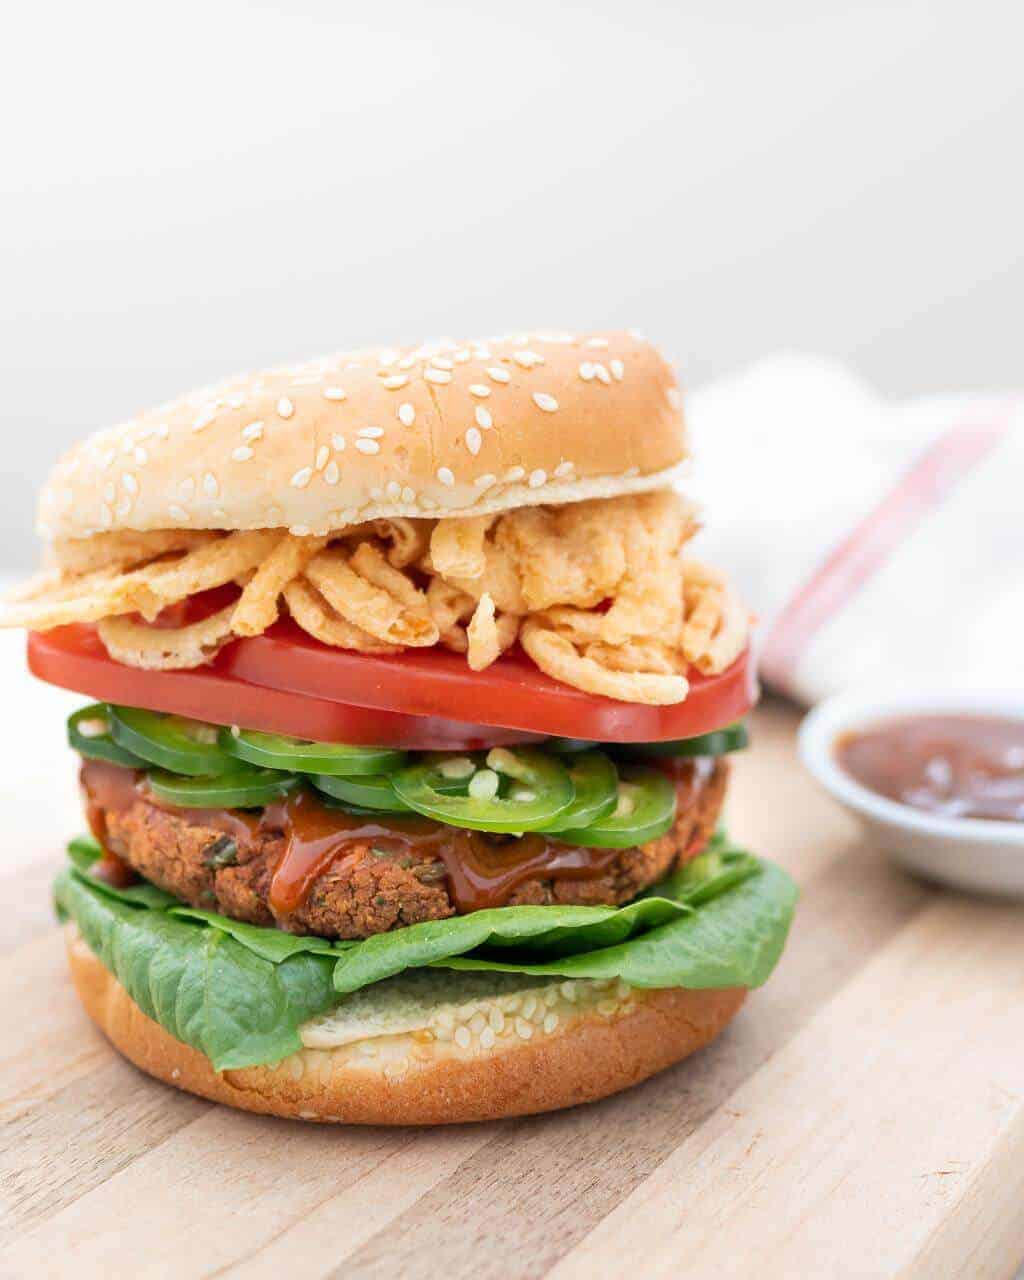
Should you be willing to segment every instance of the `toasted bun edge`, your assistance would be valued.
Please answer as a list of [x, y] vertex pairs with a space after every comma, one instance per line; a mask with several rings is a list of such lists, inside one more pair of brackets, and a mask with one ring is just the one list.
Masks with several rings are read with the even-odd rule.
[[204, 1054], [176, 1040], [141, 1010], [70, 925], [66, 937], [72, 979], [87, 1014], [115, 1047], [138, 1068], [163, 1082], [206, 1099], [251, 1112], [310, 1121], [365, 1125], [433, 1125], [494, 1120], [555, 1110], [597, 1100], [633, 1086], [685, 1058], [714, 1039], [738, 1011], [747, 994], [744, 989], [632, 991], [630, 1000], [615, 1012], [588, 1011], [550, 1034], [536, 1034], [511, 1046], [460, 1058], [432, 1052], [427, 1045], [400, 1075], [373, 1059], [359, 1061], [347, 1050], [305, 1050], [280, 1064], [217, 1072]]

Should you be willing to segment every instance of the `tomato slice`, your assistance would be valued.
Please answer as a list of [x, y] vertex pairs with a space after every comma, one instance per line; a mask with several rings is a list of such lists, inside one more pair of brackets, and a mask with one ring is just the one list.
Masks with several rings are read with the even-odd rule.
[[[690, 694], [683, 703], [668, 707], [641, 706], [588, 695], [545, 676], [521, 652], [509, 652], [484, 672], [472, 673], [462, 656], [437, 647], [383, 657], [327, 648], [286, 620], [261, 636], [234, 642], [210, 666], [190, 671], [141, 671], [112, 661], [92, 626], [78, 625], [29, 636], [29, 667], [39, 678], [111, 703], [170, 712], [210, 722], [322, 741], [402, 747], [413, 750], [468, 750], [527, 741], [538, 735], [585, 739], [596, 742], [650, 742], [691, 737], [718, 729], [742, 717], [757, 699], [753, 660], [745, 652], [727, 671], [711, 677], [692, 671]], [[473, 723], [452, 719], [452, 712], [472, 710]]]
[[28, 642], [28, 666], [43, 681], [115, 704], [171, 713], [209, 722], [318, 741], [394, 747], [411, 750], [473, 750], [538, 741], [538, 735], [471, 723], [362, 708], [323, 699], [255, 686], [221, 672], [216, 665], [192, 671], [141, 671], [111, 660], [92, 626], [75, 625], [46, 633], [31, 633]]

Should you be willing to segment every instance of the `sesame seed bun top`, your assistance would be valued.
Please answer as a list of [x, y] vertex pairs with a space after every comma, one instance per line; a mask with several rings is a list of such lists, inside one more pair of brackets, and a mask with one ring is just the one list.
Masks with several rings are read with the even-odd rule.
[[660, 487], [687, 453], [679, 389], [670, 366], [650, 343], [633, 332], [592, 334], [536, 333], [459, 343], [447, 341], [411, 348], [345, 352], [320, 360], [241, 377], [192, 393], [90, 437], [59, 462], [40, 498], [39, 529], [45, 539], [82, 538], [110, 530], [291, 528], [295, 533], [319, 533], [378, 517], [482, 514], [527, 504], [560, 503]]

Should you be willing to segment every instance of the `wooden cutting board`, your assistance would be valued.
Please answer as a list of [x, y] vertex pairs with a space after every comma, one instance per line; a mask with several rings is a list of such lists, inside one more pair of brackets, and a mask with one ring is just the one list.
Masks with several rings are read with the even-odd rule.
[[[755, 716], [755, 749], [737, 764], [730, 823], [737, 837], [791, 869], [804, 888], [790, 947], [778, 972], [717, 1044], [663, 1076], [608, 1102], [549, 1117], [440, 1131], [347, 1130], [310, 1127], [221, 1110], [152, 1082], [121, 1061], [81, 1014], [66, 977], [60, 939], [48, 913], [48, 882], [61, 854], [51, 812], [41, 803], [34, 826], [21, 819], [18, 838], [39, 843], [4, 882], [3, 1038], [0, 1055], [3, 1277], [334, 1277], [636, 1277], [1009, 1277], [1024, 1256], [1024, 912], [1020, 907], [948, 894], [897, 873], [809, 781], [794, 759], [795, 712], [769, 704]], [[25, 781], [39, 800], [53, 773]]]

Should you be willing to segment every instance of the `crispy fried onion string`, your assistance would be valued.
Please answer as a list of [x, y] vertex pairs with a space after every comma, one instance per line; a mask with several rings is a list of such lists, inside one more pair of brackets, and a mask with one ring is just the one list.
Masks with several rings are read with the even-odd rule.
[[[687, 697], [687, 670], [715, 673], [730, 665], [747, 645], [750, 617], [723, 576], [683, 554], [698, 525], [693, 508], [669, 491], [547, 507], [525, 507], [496, 516], [423, 520], [399, 518], [354, 525], [310, 537], [278, 530], [110, 532], [52, 547], [52, 568], [7, 597], [0, 624], [44, 630], [74, 622], [96, 622], [110, 654], [121, 662], [148, 669], [188, 668], [210, 661], [233, 636], [259, 636], [286, 610], [295, 623], [324, 644], [372, 654], [439, 644], [464, 655], [472, 670], [484, 670], [518, 640], [537, 666], [556, 679], [591, 693], [651, 705], [676, 704]], [[233, 584], [241, 592], [234, 603], [202, 621], [169, 627], [168, 606], [178, 606], [204, 591]]]
[[181, 628], [164, 629], [148, 626], [123, 617], [105, 619], [98, 624], [99, 634], [110, 656], [123, 663], [145, 670], [192, 669], [208, 663], [232, 636], [231, 620], [234, 608], [230, 606], [204, 620]]

